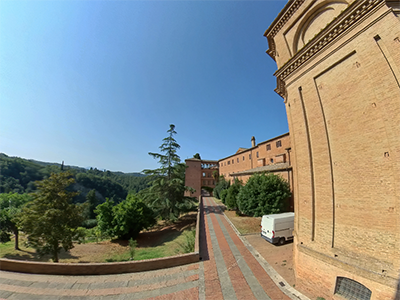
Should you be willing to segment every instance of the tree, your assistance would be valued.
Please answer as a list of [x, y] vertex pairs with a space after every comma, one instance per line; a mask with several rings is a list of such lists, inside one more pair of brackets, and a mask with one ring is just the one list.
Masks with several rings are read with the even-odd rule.
[[33, 201], [27, 204], [23, 209], [20, 215], [20, 224], [23, 230], [27, 235], [27, 239], [28, 245], [34, 247], [40, 255], [51, 254], [54, 262], [58, 262], [58, 255], [63, 247], [66, 252], [73, 248], [73, 242], [78, 236], [77, 228], [83, 222], [82, 212], [82, 208], [76, 205], [71, 203], [73, 198], [77, 193], [68, 191], [67, 187], [71, 185], [74, 181], [70, 172], [61, 172], [63, 173], [53, 174], [47, 179], [37, 182], [37, 192], [33, 194]]
[[236, 179], [235, 179], [234, 183], [227, 189], [227, 192], [226, 196], [225, 201], [226, 206], [230, 209], [236, 210], [238, 208], [237, 203], [237, 197], [242, 187], [242, 183], [240, 180]]
[[221, 192], [228, 189], [230, 185], [230, 181], [225, 180], [225, 178], [224, 176], [220, 176], [218, 181], [213, 191], [213, 193], [214, 197], [219, 198], [217, 199], [223, 200], [221, 196]]
[[130, 194], [125, 200], [114, 206], [113, 202], [107, 199], [106, 202], [98, 206], [95, 211], [97, 213], [98, 227], [100, 231], [111, 237], [117, 237], [121, 239], [127, 239], [131, 238], [135, 239], [142, 229], [146, 229], [155, 224], [154, 212], [136, 195]]
[[104, 203], [97, 206], [94, 212], [98, 215], [96, 215], [98, 229], [104, 234], [108, 236], [113, 237], [114, 235], [114, 222], [113, 224], [114, 217], [113, 212], [114, 202], [108, 198], [107, 197]]
[[244, 187], [242, 187], [237, 197], [238, 205], [239, 210], [244, 214], [259, 217], [268, 214], [272, 214], [284, 212], [287, 207], [287, 201], [291, 194], [288, 182], [278, 175], [261, 173], [262, 174], [253, 174], [249, 179]]
[[144, 170], [143, 173], [150, 175], [153, 179], [151, 185], [144, 194], [146, 203], [155, 211], [157, 215], [166, 220], [175, 220], [181, 214], [195, 209], [195, 198], [184, 196], [185, 191], [192, 191], [194, 190], [184, 185], [186, 165], [180, 162], [180, 157], [176, 154], [180, 146], [173, 137], [176, 134], [175, 127], [172, 123], [168, 131], [168, 137], [164, 138], [161, 146], [159, 147], [162, 153], [148, 153], [154, 158], [159, 160], [160, 168], [153, 170]]
[[99, 201], [96, 196], [96, 191], [97, 190], [93, 189], [91, 191], [90, 190], [86, 196], [86, 201], [87, 205], [86, 209], [87, 209], [86, 213], [86, 217], [89, 219], [93, 219], [96, 218], [96, 215], [94, 211], [99, 203]]
[[7, 194], [4, 193], [0, 194], [0, 242], [4, 243], [11, 240], [11, 234], [13, 233], [15, 237], [15, 250], [19, 250], [19, 233], [18, 218], [23, 206], [27, 203], [32, 200], [31, 196], [27, 194], [10, 193], [11, 192]]
[[201, 159], [200, 155], [201, 154], [197, 153], [193, 156], [193, 158], [200, 159]]

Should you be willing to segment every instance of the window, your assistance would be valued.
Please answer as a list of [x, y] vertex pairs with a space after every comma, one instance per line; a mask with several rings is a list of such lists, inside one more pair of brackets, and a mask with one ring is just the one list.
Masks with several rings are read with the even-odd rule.
[[342, 296], [347, 299], [354, 300], [352, 299], [365, 300], [370, 300], [371, 296], [371, 290], [370, 290], [366, 287], [360, 283], [351, 279], [344, 277], [337, 277], [335, 290], [335, 294], [341, 295]]
[[259, 152], [256, 153], [257, 158], [259, 158]]
[[203, 185], [206, 185], [206, 181], [204, 179], [203, 181]]
[[274, 162], [273, 158], [271, 158], [270, 161], [272, 164]]
[[282, 146], [281, 141], [280, 140], [276, 142], [276, 147], [278, 148]]
[[245, 156], [243, 156], [243, 162], [245, 160]]
[[207, 177], [211, 177], [211, 173], [209, 173], [208, 172]]
[[204, 171], [202, 174], [202, 177], [206, 177], [206, 175]]
[[213, 185], [215, 185], [215, 181], [213, 179], [212, 184]]
[[234, 164], [234, 159], [232, 159], [232, 164]]
[[271, 150], [271, 145], [269, 144], [266, 145], [266, 149], [267, 151]]
[[249, 158], [251, 161], [251, 154], [249, 154]]
[[239, 163], [239, 158], [237, 158], [237, 163]]
[[230, 165], [230, 161], [228, 161], [228, 165]]

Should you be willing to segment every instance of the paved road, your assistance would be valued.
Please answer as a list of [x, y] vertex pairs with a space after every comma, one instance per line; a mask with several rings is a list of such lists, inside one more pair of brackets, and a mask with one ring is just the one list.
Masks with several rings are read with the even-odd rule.
[[202, 261], [194, 264], [178, 267], [153, 271], [114, 275], [88, 276], [62, 276], [27, 274], [0, 271], [0, 299], [21, 300], [49, 300], [58, 299], [62, 300], [95, 299], [109, 300], [124, 299], [180, 299], [184, 300], [197, 299], [242, 299], [285, 300], [290, 298], [281, 291], [236, 234], [216, 204], [211, 197], [204, 197], [204, 222], [201, 226], [201, 245], [200, 250]]

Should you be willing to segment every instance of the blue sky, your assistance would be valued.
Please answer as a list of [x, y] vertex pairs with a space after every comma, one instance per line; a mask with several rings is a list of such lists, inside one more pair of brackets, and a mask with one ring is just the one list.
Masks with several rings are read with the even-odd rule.
[[267, 39], [262, 35], [287, 2], [283, 0], [247, 1], [166, 1], [97, 1], [93, 0], [71, 1], [35, 1], [1, 0], [0, 5], [0, 151], [8, 155], [86, 167], [90, 166], [114, 171], [133, 172], [156, 168], [158, 163], [147, 152], [157, 152], [170, 124], [175, 124], [177, 133], [175, 137], [181, 148], [178, 153], [183, 161], [198, 152], [203, 159], [220, 159], [235, 153], [239, 147], [249, 147], [251, 136], [255, 135], [257, 143], [287, 132], [288, 128], [283, 99], [274, 92], [276, 63], [264, 52], [268, 49]]

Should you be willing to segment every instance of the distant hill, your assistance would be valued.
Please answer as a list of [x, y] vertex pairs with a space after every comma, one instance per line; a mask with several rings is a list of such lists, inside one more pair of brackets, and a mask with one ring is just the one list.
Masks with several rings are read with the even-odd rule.
[[[96, 168], [85, 169], [81, 167], [64, 165], [64, 170], [68, 170], [74, 175], [76, 182], [72, 189], [80, 191], [80, 195], [76, 197], [75, 202], [84, 202], [87, 194], [90, 190], [95, 189], [97, 193], [101, 195], [101, 199], [109, 198], [118, 201], [125, 199], [129, 192], [135, 193], [148, 187], [151, 179], [145, 175], [137, 172], [130, 173], [103, 171]], [[16, 192], [19, 193], [29, 193], [36, 189], [35, 181], [39, 181], [49, 177], [51, 173], [57, 173], [61, 172], [61, 164], [45, 162], [35, 160], [9, 156], [0, 152], [0, 193]]]

